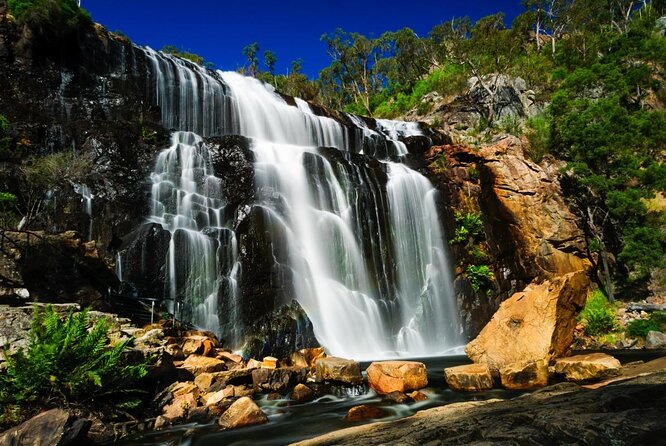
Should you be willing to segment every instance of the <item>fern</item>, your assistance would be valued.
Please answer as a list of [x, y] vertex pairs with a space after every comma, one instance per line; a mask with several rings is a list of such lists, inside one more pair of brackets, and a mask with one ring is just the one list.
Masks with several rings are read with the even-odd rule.
[[65, 402], [84, 402], [90, 400], [110, 400], [124, 407], [137, 407], [141, 392], [131, 387], [147, 374], [145, 363], [129, 364], [124, 354], [132, 339], [110, 346], [108, 335], [110, 324], [106, 319], [100, 319], [89, 329], [90, 323], [88, 309], [76, 314], [72, 310], [63, 321], [50, 305], [42, 311], [35, 307], [27, 351], [20, 350], [12, 357], [8, 357], [6, 374], [0, 376], [0, 404], [21, 404], [40, 400], [61, 399]]

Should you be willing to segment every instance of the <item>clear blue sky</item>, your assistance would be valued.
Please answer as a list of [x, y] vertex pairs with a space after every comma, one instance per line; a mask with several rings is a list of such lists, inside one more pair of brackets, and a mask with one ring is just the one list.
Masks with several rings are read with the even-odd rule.
[[308, 0], [285, 0], [281, 1], [261, 0], [201, 0], [188, 2], [171, 0], [82, 0], [82, 6], [90, 12], [94, 20], [111, 30], [121, 30], [136, 43], [159, 49], [168, 44], [199, 54], [224, 70], [234, 70], [243, 64], [242, 48], [253, 41], [259, 42], [261, 50], [270, 49], [277, 55], [276, 73], [285, 73], [293, 59], [302, 58], [304, 72], [311, 77], [317, 76], [319, 71], [330, 63], [324, 43], [319, 40], [323, 33], [332, 33], [337, 27], [371, 36], [378, 36], [384, 31], [410, 27], [419, 35], [425, 35], [434, 25], [455, 17], [468, 16], [474, 19], [502, 10], [506, 13], [508, 22], [521, 11], [520, 0], [423, 0], [419, 1], [397, 0]]

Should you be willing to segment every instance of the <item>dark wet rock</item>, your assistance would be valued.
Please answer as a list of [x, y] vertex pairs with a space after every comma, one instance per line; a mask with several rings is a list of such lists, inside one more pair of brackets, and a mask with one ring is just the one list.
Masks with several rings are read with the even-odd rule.
[[315, 396], [314, 392], [311, 388], [304, 384], [298, 383], [294, 388], [290, 395], [290, 399], [299, 403], [306, 402], [313, 400]]
[[0, 434], [0, 444], [8, 446], [73, 446], [84, 444], [91, 424], [90, 420], [77, 418], [66, 411], [59, 409], [53, 409], [40, 414], [18, 426]]
[[666, 428], [663, 424], [663, 412], [666, 408], [666, 371], [649, 376], [641, 377], [594, 391], [585, 390], [573, 384], [555, 385], [528, 395], [505, 401], [492, 400], [480, 402], [456, 403], [420, 412], [416, 415], [399, 421], [378, 423], [346, 429], [297, 443], [298, 446], [317, 446], [332, 445], [365, 446], [385, 444], [431, 444], [448, 445], [471, 444], [548, 444], [582, 443], [587, 444], [663, 444]]
[[284, 393], [290, 388], [295, 386], [300, 383], [305, 383], [307, 376], [307, 368], [279, 368], [275, 369], [263, 368], [252, 370], [252, 378], [255, 389], [260, 390], [266, 390]]
[[360, 366], [357, 361], [342, 358], [332, 357], [321, 358], [316, 361], [316, 382], [335, 382], [353, 385], [357, 385], [363, 382]]
[[376, 406], [364, 405], [360, 405], [351, 408], [345, 417], [345, 421], [353, 422], [364, 421], [370, 419], [379, 419], [388, 416], [388, 414], [385, 410], [381, 408]]

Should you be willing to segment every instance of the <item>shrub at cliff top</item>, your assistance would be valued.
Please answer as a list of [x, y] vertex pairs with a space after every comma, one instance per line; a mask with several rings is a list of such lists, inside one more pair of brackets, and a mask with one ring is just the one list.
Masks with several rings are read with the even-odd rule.
[[87, 309], [75, 315], [73, 311], [63, 320], [52, 307], [48, 306], [42, 311], [35, 309], [27, 351], [20, 350], [7, 359], [7, 372], [0, 375], [0, 425], [15, 424], [29, 414], [32, 406], [61, 404], [108, 404], [112, 407], [129, 408], [138, 406], [140, 392], [132, 387], [147, 374], [144, 363], [129, 363], [124, 353], [131, 339], [111, 346], [108, 338], [109, 322], [105, 319], [100, 319], [89, 330], [89, 318]]
[[28, 25], [37, 35], [44, 36], [62, 37], [70, 34], [92, 23], [90, 16], [85, 10], [79, 7], [76, 0], [8, 0], [9, 10], [16, 19], [18, 23]]

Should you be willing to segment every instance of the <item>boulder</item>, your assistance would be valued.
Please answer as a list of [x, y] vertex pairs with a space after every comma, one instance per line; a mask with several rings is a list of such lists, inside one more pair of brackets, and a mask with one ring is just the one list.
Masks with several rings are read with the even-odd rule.
[[354, 385], [362, 384], [363, 380], [359, 363], [355, 361], [336, 357], [317, 358], [316, 365], [316, 381], [319, 382], [331, 381]]
[[388, 416], [387, 412], [379, 407], [367, 405], [360, 405], [351, 408], [345, 417], [345, 421], [353, 422], [364, 421], [370, 419], [376, 419], [383, 418]]
[[18, 426], [8, 430], [0, 435], [0, 445], [15, 446], [74, 446], [80, 444], [87, 444], [86, 437], [91, 425], [90, 420], [77, 418], [60, 409], [53, 409], [40, 414]]
[[191, 335], [184, 339], [182, 347], [182, 350], [185, 356], [188, 356], [196, 354], [202, 354], [204, 349], [204, 342], [208, 340], [207, 336], [195, 335]]
[[169, 405], [165, 406], [162, 410], [162, 416], [171, 422], [184, 420], [188, 415], [189, 411], [197, 406], [197, 397], [192, 393], [182, 394], [184, 395], [175, 396]]
[[493, 389], [493, 378], [489, 369], [485, 364], [468, 364], [444, 369], [444, 373], [447, 384], [452, 390], [461, 391], [481, 391]]
[[301, 367], [307, 367], [313, 370], [315, 369], [316, 361], [321, 358], [324, 358], [326, 355], [323, 348], [319, 347], [320, 348], [315, 348], [303, 349], [298, 351], [291, 354], [290, 359], [291, 365]]
[[225, 370], [226, 366], [224, 362], [215, 358], [211, 358], [199, 355], [189, 355], [181, 366], [196, 376], [202, 373], [207, 373], [220, 372]]
[[282, 368], [276, 369], [260, 368], [252, 371], [252, 379], [255, 390], [266, 390], [284, 393], [290, 387], [295, 386], [296, 384], [305, 382], [307, 377], [307, 368]]
[[466, 346], [466, 353], [474, 362], [486, 364], [493, 372], [516, 362], [543, 360], [548, 363], [550, 359], [563, 356], [569, 349], [573, 339], [577, 313], [585, 303], [589, 281], [587, 274], [582, 270], [536, 284], [530, 285], [501, 304], [499, 309], [477, 337]]
[[423, 363], [407, 361], [384, 361], [380, 362], [373, 362], [366, 370], [370, 387], [379, 394], [389, 394], [393, 392], [404, 392], [417, 390], [427, 386], [428, 382], [426, 368]]
[[314, 391], [304, 384], [298, 383], [294, 388], [290, 396], [290, 399], [297, 402], [306, 402], [310, 401], [314, 399], [315, 395]]
[[398, 391], [394, 391], [390, 393], [383, 396], [383, 401], [384, 401], [396, 404], [405, 404], [409, 401], [409, 397], [404, 393]]
[[203, 397], [206, 406], [211, 406], [218, 405], [222, 401], [226, 399], [233, 398], [235, 395], [233, 386], [229, 386], [217, 392], [207, 394]]
[[582, 381], [599, 380], [619, 375], [620, 374], [621, 364], [617, 359], [607, 354], [601, 353], [591, 353], [593, 354], [581, 355], [558, 359], [555, 363], [555, 372], [564, 376], [569, 381], [579, 382]]
[[517, 390], [523, 390], [544, 387], [548, 385], [548, 364], [544, 361], [540, 360], [538, 361], [524, 361], [508, 365], [500, 369], [500, 374], [502, 386], [508, 389]]
[[266, 415], [250, 397], [242, 397], [233, 403], [222, 415], [219, 420], [219, 425], [226, 429], [232, 429], [240, 427], [267, 423], [268, 419]]
[[645, 346], [648, 349], [666, 349], [666, 334], [656, 331], [649, 331], [646, 337]]

